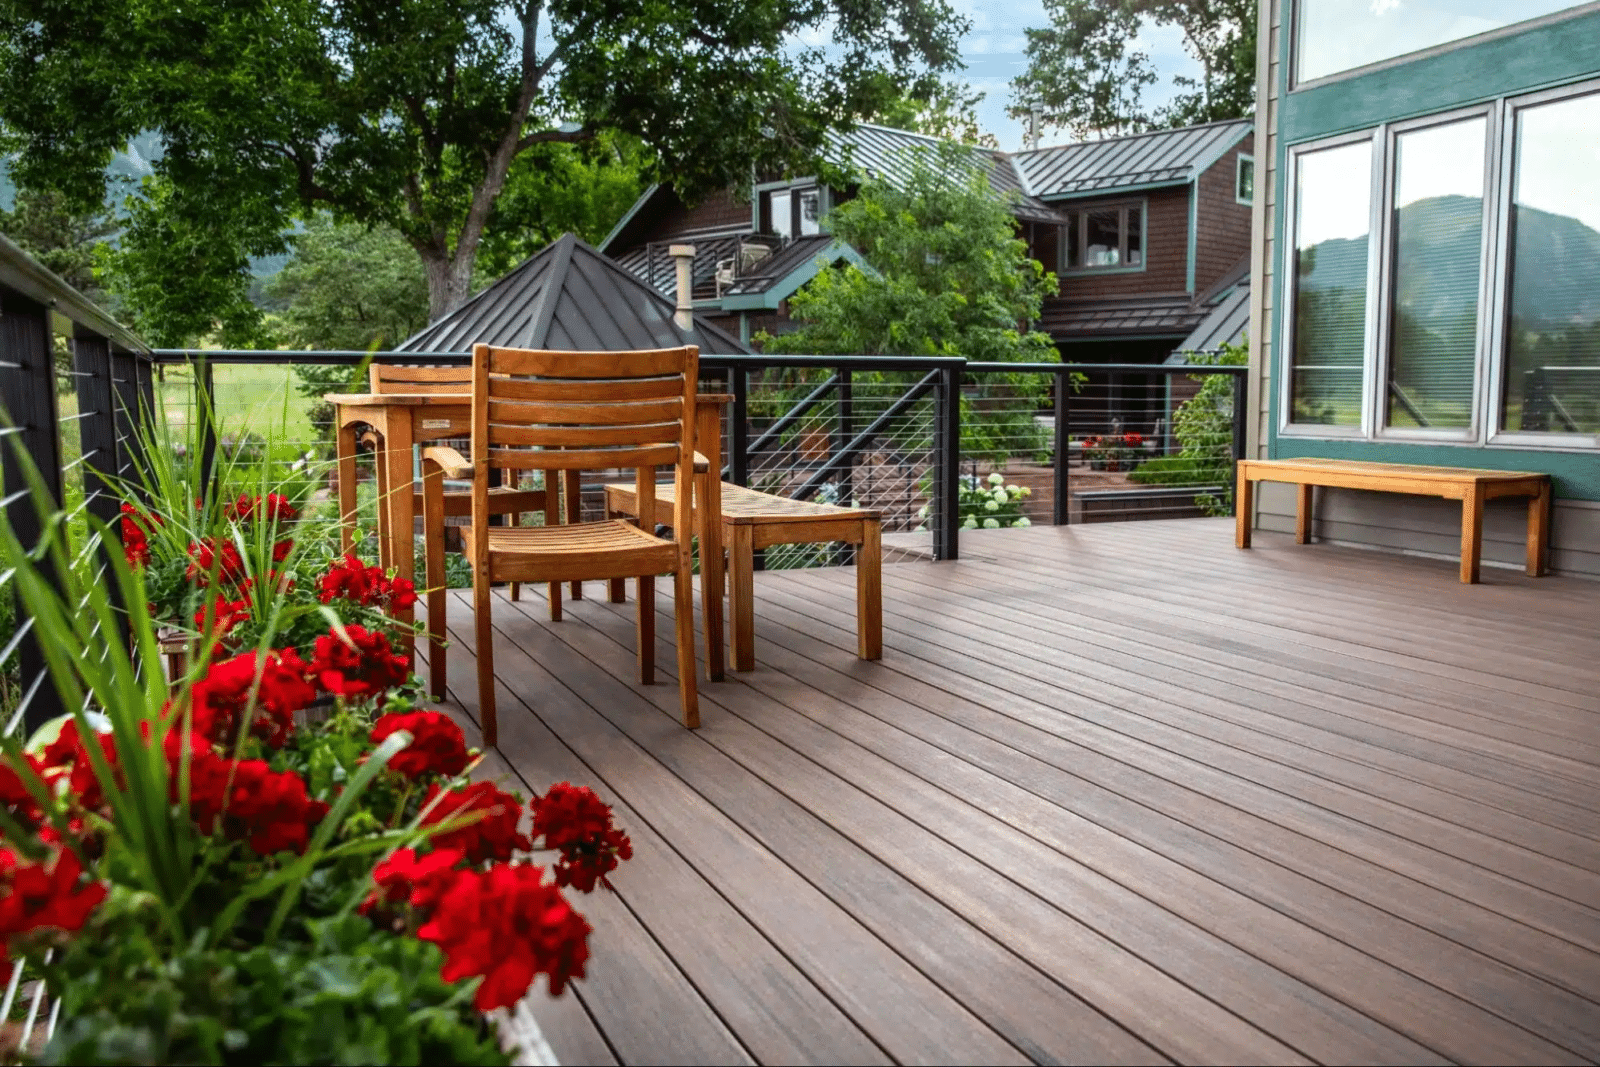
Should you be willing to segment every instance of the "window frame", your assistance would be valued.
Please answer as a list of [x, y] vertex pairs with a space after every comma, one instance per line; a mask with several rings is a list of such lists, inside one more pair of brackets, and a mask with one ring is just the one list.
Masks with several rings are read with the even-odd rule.
[[[1583, 453], [1600, 451], [1600, 434], [1505, 430], [1501, 407], [1504, 394], [1512, 254], [1509, 237], [1516, 156], [1516, 118], [1518, 111], [1571, 98], [1600, 95], [1600, 77], [1560, 87], [1502, 97], [1488, 102], [1289, 145], [1284, 154], [1282, 246], [1275, 257], [1281, 275], [1275, 288], [1280, 310], [1273, 334], [1280, 357], [1275, 360], [1277, 400], [1276, 435], [1287, 438], [1449, 445]], [[1391, 315], [1395, 297], [1394, 252], [1395, 143], [1398, 135], [1480, 116], [1485, 117], [1484, 218], [1480, 249], [1479, 302], [1475, 338], [1472, 416], [1469, 428], [1439, 429], [1387, 426], [1387, 393], [1392, 344]], [[1299, 203], [1297, 179], [1302, 156], [1365, 141], [1372, 143], [1369, 206], [1367, 289], [1363, 350], [1362, 416], [1357, 426], [1342, 427], [1293, 422], [1293, 368]]]
[[[1240, 153], [1236, 156], [1236, 167], [1234, 187], [1235, 201], [1239, 205], [1253, 206], [1253, 195], [1255, 180], [1255, 159], [1252, 154]], [[1240, 192], [1245, 164], [1249, 164], [1251, 171], [1251, 186], [1252, 196], [1248, 198], [1241, 197]]]
[[1148, 197], [1135, 197], [1102, 202], [1061, 205], [1057, 209], [1062, 215], [1077, 216], [1078, 255], [1082, 260], [1086, 230], [1082, 217], [1088, 212], [1115, 209], [1119, 211], [1119, 256], [1125, 261], [1127, 256], [1128, 230], [1126, 223], [1128, 209], [1138, 207], [1141, 217], [1141, 260], [1136, 266], [1124, 262], [1114, 266], [1088, 266], [1068, 267], [1067, 262], [1067, 235], [1070, 223], [1065, 222], [1059, 227], [1061, 236], [1058, 242], [1057, 274], [1074, 276], [1137, 273], [1145, 271], [1149, 260], [1149, 218]]

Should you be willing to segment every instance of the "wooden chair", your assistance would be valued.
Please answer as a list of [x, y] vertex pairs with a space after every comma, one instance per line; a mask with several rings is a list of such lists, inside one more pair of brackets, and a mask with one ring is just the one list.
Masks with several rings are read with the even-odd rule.
[[[496, 744], [491, 585], [496, 582], [549, 582], [636, 578], [638, 585], [637, 657], [640, 683], [653, 684], [655, 664], [655, 576], [672, 572], [682, 719], [686, 728], [699, 726], [692, 606], [691, 556], [695, 395], [698, 365], [697, 348], [589, 353], [526, 350], [475, 345], [472, 372], [471, 464], [455, 450], [440, 445], [423, 450], [424, 510], [431, 531], [441, 527], [443, 478], [472, 477], [471, 525], [466, 532], [473, 571], [479, 698], [484, 745]], [[644, 514], [654, 514], [657, 467], [673, 466], [676, 507], [670, 540], [620, 518], [542, 527], [490, 527], [489, 469], [573, 471], [635, 468], [635, 490]], [[430, 629], [436, 642], [444, 629], [434, 621], [430, 603]]]

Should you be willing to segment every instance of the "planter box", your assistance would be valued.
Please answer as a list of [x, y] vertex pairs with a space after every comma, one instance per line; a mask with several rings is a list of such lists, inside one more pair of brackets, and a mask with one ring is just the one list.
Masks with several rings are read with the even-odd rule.
[[1188, 487], [1147, 487], [1075, 491], [1070, 494], [1069, 519], [1072, 524], [1154, 519], [1204, 517], [1206, 513], [1196, 502], [1195, 497], [1207, 494], [1216, 495], [1226, 491], [1220, 486], [1192, 486]]

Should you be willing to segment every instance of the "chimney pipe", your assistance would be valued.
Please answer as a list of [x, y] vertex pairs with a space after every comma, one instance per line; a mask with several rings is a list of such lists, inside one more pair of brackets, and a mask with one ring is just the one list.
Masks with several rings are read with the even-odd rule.
[[686, 332], [693, 328], [692, 298], [692, 265], [696, 250], [694, 245], [674, 244], [669, 247], [669, 254], [676, 262], [676, 306], [674, 321], [680, 329]]
[[1040, 126], [1042, 118], [1043, 108], [1041, 104], [1035, 103], [1030, 106], [1030, 117], [1028, 139], [1030, 143], [1026, 146], [1032, 149], [1038, 149], [1041, 138]]

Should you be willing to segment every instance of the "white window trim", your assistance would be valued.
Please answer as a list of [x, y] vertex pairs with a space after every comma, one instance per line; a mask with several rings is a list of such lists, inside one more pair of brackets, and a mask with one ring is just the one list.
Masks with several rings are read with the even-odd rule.
[[[1127, 265], [1087, 267], [1068, 267], [1067, 259], [1066, 225], [1061, 226], [1062, 237], [1058, 241], [1057, 274], [1061, 276], [1075, 276], [1142, 273], [1147, 269], [1150, 256], [1149, 240], [1150, 228], [1148, 197], [1120, 198], [1102, 203], [1078, 204], [1061, 209], [1070, 215], [1081, 215], [1086, 212], [1111, 208], [1120, 209], [1136, 206], [1141, 210], [1141, 259], [1138, 265]], [[1082, 233], [1081, 219], [1079, 229]]]
[[[1234, 189], [1236, 203], [1252, 207], [1255, 178], [1254, 164], [1255, 160], [1253, 154], [1239, 153], [1236, 158], [1236, 165]], [[1239, 196], [1243, 168], [1246, 163], [1250, 163], [1252, 170], [1252, 199], [1246, 199]]]
[[[1502, 98], [1492, 102], [1287, 146], [1284, 193], [1284, 230], [1280, 260], [1280, 320], [1276, 331], [1278, 350], [1278, 436], [1283, 438], [1404, 442], [1547, 451], [1593, 452], [1600, 449], [1600, 434], [1506, 431], [1502, 425], [1510, 262], [1509, 234], [1516, 149], [1514, 117], [1519, 110], [1562, 99], [1600, 94], [1600, 80], [1591, 80], [1554, 89]], [[1393, 183], [1390, 176], [1396, 134], [1479, 116], [1486, 116], [1485, 203], [1471, 427], [1464, 429], [1441, 430], [1384, 426], [1390, 347], [1389, 314], [1392, 302]], [[1293, 422], [1294, 285], [1297, 274], [1298, 167], [1304, 154], [1366, 141], [1372, 142], [1368, 277], [1360, 425], [1343, 427]]]

